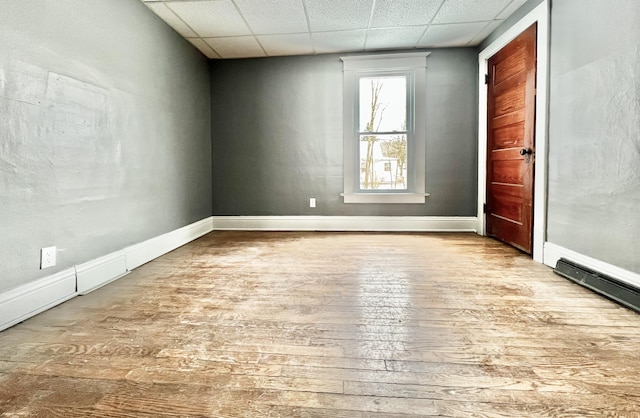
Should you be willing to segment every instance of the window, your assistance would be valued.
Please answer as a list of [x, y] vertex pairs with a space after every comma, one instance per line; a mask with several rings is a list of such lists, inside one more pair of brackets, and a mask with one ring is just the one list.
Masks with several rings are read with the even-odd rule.
[[344, 65], [344, 195], [344, 203], [425, 203], [425, 186], [425, 99], [426, 53], [393, 54], [343, 57]]
[[[407, 99], [408, 75], [383, 75], [363, 76], [359, 78], [357, 111], [359, 124], [358, 135], [360, 165], [366, 169], [360, 171], [359, 190], [407, 190], [406, 177], [407, 135], [407, 112], [408, 104]], [[392, 161], [396, 167], [395, 174], [391, 169]]]

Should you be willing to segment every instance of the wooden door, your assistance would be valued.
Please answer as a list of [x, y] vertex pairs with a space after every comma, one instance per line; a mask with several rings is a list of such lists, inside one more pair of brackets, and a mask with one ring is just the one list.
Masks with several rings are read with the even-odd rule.
[[534, 24], [501, 50], [489, 59], [488, 90], [487, 203], [486, 214], [487, 234], [530, 254], [532, 250], [533, 196], [535, 143], [536, 49], [537, 25]]

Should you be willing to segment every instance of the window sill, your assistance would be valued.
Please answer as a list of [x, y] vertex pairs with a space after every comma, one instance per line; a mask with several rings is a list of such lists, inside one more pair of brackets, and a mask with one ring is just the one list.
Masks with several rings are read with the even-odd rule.
[[427, 193], [341, 193], [340, 195], [344, 197], [344, 203], [349, 204], [351, 203], [360, 204], [379, 203], [384, 204], [424, 204], [429, 194]]

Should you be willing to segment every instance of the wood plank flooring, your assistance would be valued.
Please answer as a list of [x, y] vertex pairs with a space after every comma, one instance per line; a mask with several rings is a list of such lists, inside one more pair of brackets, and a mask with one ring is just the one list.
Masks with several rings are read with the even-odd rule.
[[125, 277], [86, 296], [79, 297], [0, 333], [0, 417], [157, 417], [162, 416], [223, 417], [640, 417], [640, 316], [570, 282], [499, 242], [469, 234], [287, 233], [268, 232], [215, 232], [141, 267]]

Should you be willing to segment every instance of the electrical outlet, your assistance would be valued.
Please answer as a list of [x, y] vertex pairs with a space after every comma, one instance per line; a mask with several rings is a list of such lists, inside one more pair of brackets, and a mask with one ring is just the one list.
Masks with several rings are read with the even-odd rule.
[[41, 248], [41, 261], [40, 268], [43, 269], [50, 267], [56, 266], [56, 247], [55, 246], [51, 247]]
[[309, 200], [309, 204], [310, 208], [315, 208], [316, 206], [316, 198], [310, 198]]

